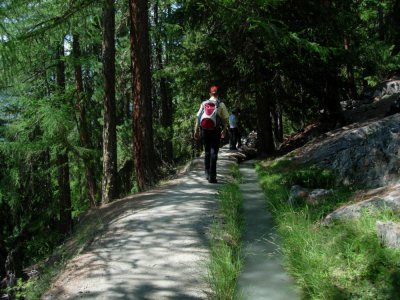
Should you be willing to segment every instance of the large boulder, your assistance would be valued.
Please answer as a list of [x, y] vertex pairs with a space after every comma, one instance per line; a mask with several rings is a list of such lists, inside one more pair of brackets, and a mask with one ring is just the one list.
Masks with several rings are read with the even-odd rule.
[[301, 148], [296, 150], [292, 158], [293, 160], [314, 163], [323, 168], [336, 169], [343, 183], [374, 188], [386, 185], [395, 184], [400, 178], [399, 170], [400, 166], [400, 114], [396, 114], [385, 118], [377, 120], [371, 120], [361, 123], [355, 123], [327, 133], [311, 141]]
[[380, 83], [373, 87], [364, 90], [361, 94], [361, 100], [368, 102], [370, 102], [378, 100], [384, 97], [384, 96], [391, 95], [398, 93], [400, 93], [400, 78], [397, 76], [393, 77]]
[[345, 219], [356, 218], [360, 216], [363, 210], [380, 210], [388, 208], [392, 209], [395, 211], [400, 212], [400, 184], [388, 187], [383, 187], [371, 190], [365, 191], [359, 191], [355, 198], [360, 198], [365, 199], [356, 203], [344, 206], [338, 209], [327, 215], [321, 223], [327, 225], [336, 220]]

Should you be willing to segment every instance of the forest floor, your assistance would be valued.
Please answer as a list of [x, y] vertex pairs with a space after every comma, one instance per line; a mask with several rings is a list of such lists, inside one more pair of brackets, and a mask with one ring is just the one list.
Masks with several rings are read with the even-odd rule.
[[235, 153], [223, 147], [220, 152], [218, 162], [218, 184], [209, 184], [204, 177], [203, 163], [202, 158], [195, 160], [190, 171], [178, 178], [168, 182], [150, 191], [125, 198], [104, 206], [91, 213], [94, 219], [99, 218], [99, 227], [104, 226], [83, 251], [72, 259], [41, 299], [205, 299], [210, 292], [206, 281], [208, 256], [208, 245], [206, 233], [213, 220], [217, 207], [216, 194], [221, 184], [227, 183], [230, 179], [229, 167], [235, 160]]

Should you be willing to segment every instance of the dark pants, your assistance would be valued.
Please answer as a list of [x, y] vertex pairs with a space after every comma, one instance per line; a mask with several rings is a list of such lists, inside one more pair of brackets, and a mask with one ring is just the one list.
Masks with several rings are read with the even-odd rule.
[[216, 166], [220, 144], [220, 137], [221, 133], [220, 130], [206, 130], [202, 129], [202, 134], [205, 151], [205, 172], [211, 180], [216, 179]]
[[235, 150], [238, 148], [236, 148], [239, 141], [239, 135], [238, 128], [230, 128], [229, 130], [230, 134], [229, 141], [229, 149], [231, 150]]

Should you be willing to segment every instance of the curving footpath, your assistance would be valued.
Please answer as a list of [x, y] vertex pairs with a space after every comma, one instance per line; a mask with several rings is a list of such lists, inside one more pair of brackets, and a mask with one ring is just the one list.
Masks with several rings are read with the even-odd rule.
[[[240, 153], [228, 151], [224, 146], [220, 151], [218, 162], [218, 184], [209, 184], [204, 177], [203, 158], [195, 160], [194, 170], [153, 190], [113, 202], [106, 207], [116, 215], [85, 252], [72, 259], [50, 288], [40, 299], [136, 299], [140, 300], [187, 299], [209, 299], [210, 291], [206, 281], [209, 252], [206, 232], [211, 224], [217, 208], [216, 194], [220, 185], [230, 181], [229, 167]], [[238, 284], [241, 299], [297, 299], [297, 295], [290, 287], [292, 283], [282, 268], [279, 256], [275, 255], [276, 249], [273, 243], [268, 242], [273, 228], [270, 217], [266, 214], [264, 196], [258, 185], [252, 162], [246, 162], [241, 165], [244, 181], [241, 188], [244, 199], [244, 211], [245, 227], [243, 248], [246, 258]]]
[[112, 221], [86, 252], [76, 257], [70, 262], [49, 291], [44, 294], [41, 299], [152, 299], [156, 300], [169, 299], [206, 299], [209, 291], [206, 281], [207, 271], [206, 266], [209, 251], [205, 233], [212, 222], [216, 207], [216, 200], [214, 196], [220, 184], [226, 182], [229, 175], [229, 167], [232, 163], [231, 154], [225, 147], [220, 150], [218, 162], [218, 184], [209, 184], [204, 177], [201, 157], [197, 162], [197, 167], [182, 177], [151, 191], [112, 203], [112, 205], [126, 206], [121, 214]]

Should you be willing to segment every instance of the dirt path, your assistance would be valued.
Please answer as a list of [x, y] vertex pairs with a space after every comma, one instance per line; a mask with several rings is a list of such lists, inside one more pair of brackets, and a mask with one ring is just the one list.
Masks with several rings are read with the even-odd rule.
[[[214, 196], [220, 185], [227, 181], [228, 167], [233, 161], [228, 150], [224, 147], [220, 153], [218, 163], [218, 184], [209, 184], [203, 176], [204, 172], [200, 165], [194, 170], [164, 187], [136, 196], [131, 200], [141, 204], [126, 211], [114, 218], [107, 226], [106, 230], [91, 246], [86, 252], [73, 259], [42, 299], [205, 299], [209, 291], [205, 279], [207, 274], [206, 267], [208, 256], [208, 248], [205, 234], [212, 220], [216, 207], [216, 200]], [[125, 200], [120, 202], [121, 206], [130, 203]], [[118, 201], [112, 205], [119, 205]]]

